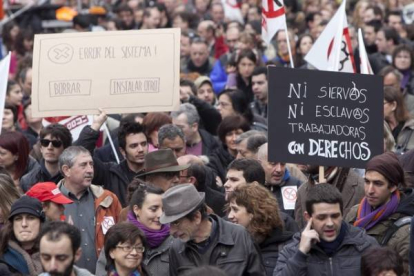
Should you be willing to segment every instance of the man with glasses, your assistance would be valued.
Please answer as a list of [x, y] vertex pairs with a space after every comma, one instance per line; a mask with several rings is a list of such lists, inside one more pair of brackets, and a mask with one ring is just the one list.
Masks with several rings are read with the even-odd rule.
[[40, 161], [40, 167], [30, 171], [28, 174], [24, 175], [20, 181], [20, 184], [24, 192], [28, 191], [34, 184], [41, 182], [53, 182], [57, 184], [63, 177], [59, 171], [58, 160], [63, 151], [72, 144], [72, 136], [69, 130], [65, 126], [58, 124], [50, 124], [41, 130], [39, 135], [40, 141], [40, 150], [42, 157]]
[[231, 223], [224, 220], [215, 215], [208, 215], [205, 200], [205, 194], [197, 192], [196, 188], [191, 184], [182, 184], [174, 187], [170, 189], [163, 195], [162, 199], [164, 211], [160, 218], [162, 224], [170, 224], [170, 232], [175, 239], [169, 253], [170, 256], [169, 261], [170, 275], [174, 276], [183, 274], [190, 269], [195, 267], [207, 265], [218, 266], [228, 274], [233, 276], [250, 275], [267, 275], [261, 260], [260, 254], [257, 250], [251, 237], [248, 233], [245, 228]]

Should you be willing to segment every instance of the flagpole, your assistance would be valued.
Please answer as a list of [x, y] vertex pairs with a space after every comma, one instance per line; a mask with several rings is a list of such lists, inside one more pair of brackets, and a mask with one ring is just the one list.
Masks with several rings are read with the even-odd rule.
[[335, 54], [334, 61], [333, 70], [334, 72], [338, 72], [339, 70], [339, 66], [341, 50], [343, 34], [343, 30], [344, 22], [343, 24], [344, 18], [344, 17], [346, 14], [346, 7], [345, 9], [346, 4], [346, 0], [343, 0], [343, 2], [340, 7], [340, 10], [342, 7], [344, 11], [340, 13], [339, 28], [337, 29], [339, 29], [337, 33], [335, 39], [334, 44], [335, 46], [335, 41], [337, 43], [339, 43], [339, 45], [336, 45], [337, 49], [333, 48], [337, 51], [336, 52], [332, 54]]
[[294, 68], [293, 58], [290, 44], [289, 33], [287, 28], [287, 24], [286, 21], [284, 25], [285, 29], [286, 37], [288, 49], [289, 53], [290, 61], [291, 68]]

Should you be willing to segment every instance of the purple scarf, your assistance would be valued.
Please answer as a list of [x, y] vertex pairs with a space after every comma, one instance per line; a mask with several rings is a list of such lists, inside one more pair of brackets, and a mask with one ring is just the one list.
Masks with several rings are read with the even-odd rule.
[[404, 70], [400, 71], [403, 75], [403, 77], [401, 81], [401, 85], [400, 85], [402, 89], [405, 89], [408, 83], [411, 76], [411, 71], [409, 68], [408, 70]]
[[170, 226], [168, 225], [162, 225], [161, 229], [159, 230], [154, 230], [150, 229], [142, 224], [142, 223], [138, 221], [134, 213], [130, 210], [128, 213], [127, 217], [128, 221], [132, 223], [144, 232], [147, 241], [150, 247], [153, 248], [158, 247], [170, 234]]
[[371, 207], [365, 197], [363, 199], [358, 209], [357, 218], [358, 219], [354, 222], [354, 226], [362, 228], [368, 230], [373, 227], [379, 222], [393, 214], [397, 210], [399, 203], [400, 199], [399, 192], [397, 191], [392, 194], [392, 195], [390, 200], [385, 204], [373, 211]]

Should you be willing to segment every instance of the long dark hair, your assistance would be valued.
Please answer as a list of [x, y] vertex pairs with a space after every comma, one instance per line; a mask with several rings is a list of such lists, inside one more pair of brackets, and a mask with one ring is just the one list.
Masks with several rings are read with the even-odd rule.
[[236, 89], [226, 89], [219, 94], [218, 98], [220, 98], [223, 94], [227, 95], [230, 99], [234, 110], [237, 114], [242, 115], [251, 125], [253, 122], [253, 114], [249, 106], [249, 104], [244, 93], [240, 90]]

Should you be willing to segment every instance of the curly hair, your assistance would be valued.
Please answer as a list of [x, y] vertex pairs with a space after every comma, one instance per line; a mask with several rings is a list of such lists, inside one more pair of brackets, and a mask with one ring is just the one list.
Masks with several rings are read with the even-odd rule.
[[[283, 220], [281, 217], [278, 202], [271, 192], [261, 185], [256, 183], [254, 183], [247, 185], [241, 185], [235, 188], [235, 190], [228, 196], [228, 202], [235, 202], [237, 205], [245, 207], [247, 212], [253, 215], [253, 217], [246, 229], [255, 237], [260, 236], [268, 236], [274, 228], [279, 228], [283, 230], [284, 226]], [[227, 211], [229, 211], [229, 205], [227, 205]]]

